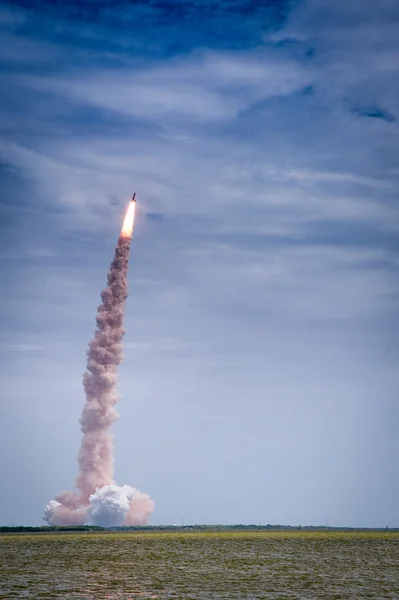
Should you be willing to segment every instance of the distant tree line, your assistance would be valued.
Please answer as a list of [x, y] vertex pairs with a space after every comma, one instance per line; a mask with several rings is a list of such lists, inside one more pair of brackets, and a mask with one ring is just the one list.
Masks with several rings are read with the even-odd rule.
[[[201, 531], [205, 532], [242, 531], [333, 531], [351, 531], [355, 532], [368, 531], [386, 531], [388, 528], [375, 528], [333, 527], [321, 525], [315, 526], [305, 526], [277, 525], [269, 524], [265, 525], [247, 524], [221, 525], [210, 525], [200, 524], [198, 525], [173, 525], [125, 526], [110, 528], [114, 531]], [[392, 528], [388, 531], [399, 531], [399, 529]]]
[[15, 533], [22, 532], [49, 532], [54, 531], [58, 532], [69, 531], [101, 531], [104, 529], [102, 527], [86, 525], [68, 526], [53, 526], [0, 526], [0, 533], [15, 532]]
[[[37, 526], [0, 526], [0, 533], [15, 533], [24, 532], [28, 533], [41, 532], [103, 532], [107, 531], [122, 532], [147, 531], [160, 532], [164, 531], [197, 532], [217, 532], [240, 531], [327, 531], [350, 531], [354, 532], [369, 531], [387, 531], [389, 528], [362, 528], [340, 527], [312, 526], [265, 525], [257, 525], [253, 524], [247, 525], [242, 524], [228, 525], [201, 525], [180, 525], [126, 526], [119, 527], [105, 528], [97, 526], [86, 525], [66, 526], [53, 526], [49, 525]], [[390, 528], [389, 532], [398, 532], [399, 528]]]

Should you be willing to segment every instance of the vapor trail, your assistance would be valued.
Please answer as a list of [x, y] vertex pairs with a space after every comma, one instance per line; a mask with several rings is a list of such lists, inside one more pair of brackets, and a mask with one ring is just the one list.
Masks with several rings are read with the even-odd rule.
[[76, 486], [80, 493], [65, 491], [58, 494], [55, 500], [49, 502], [46, 508], [44, 519], [53, 524], [79, 524], [88, 523], [109, 525], [134, 524], [146, 524], [155, 505], [149, 496], [130, 486], [115, 486], [113, 479], [113, 437], [108, 429], [119, 416], [114, 407], [118, 400], [117, 385], [117, 369], [123, 358], [122, 349], [122, 339], [125, 332], [123, 324], [125, 304], [128, 293], [127, 276], [135, 206], [135, 202], [131, 201], [121, 232], [107, 278], [107, 286], [101, 293], [102, 302], [98, 308], [96, 319], [97, 325], [94, 337], [88, 345], [86, 370], [83, 379], [86, 400], [80, 420], [83, 436], [78, 457], [79, 471]]
[[123, 325], [125, 302], [128, 292], [127, 275], [130, 246], [130, 238], [120, 236], [108, 276], [108, 284], [101, 294], [102, 303], [99, 307], [96, 319], [97, 327], [94, 338], [90, 343], [87, 355], [87, 369], [83, 378], [86, 401], [80, 421], [83, 437], [78, 459], [80, 470], [76, 485], [81, 491], [83, 500], [87, 501], [89, 497], [96, 489], [113, 483], [113, 438], [108, 429], [119, 416], [114, 407], [118, 400], [116, 371], [123, 358], [121, 341], [125, 332]]

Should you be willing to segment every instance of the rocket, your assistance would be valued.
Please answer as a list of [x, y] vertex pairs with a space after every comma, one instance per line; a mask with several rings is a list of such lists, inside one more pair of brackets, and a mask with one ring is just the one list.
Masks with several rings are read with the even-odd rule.
[[135, 195], [136, 197], [136, 193], [134, 193], [131, 201], [134, 202], [136, 202]]

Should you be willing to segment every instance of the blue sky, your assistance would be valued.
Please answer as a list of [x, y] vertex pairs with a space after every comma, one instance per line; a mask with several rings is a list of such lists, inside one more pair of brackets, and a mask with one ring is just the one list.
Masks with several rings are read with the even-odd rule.
[[84, 399], [81, 383], [87, 344], [94, 330], [96, 309], [126, 205], [135, 190], [138, 195], [138, 212], [133, 243], [126, 319], [125, 356], [120, 379], [120, 420], [114, 425], [116, 480], [150, 493], [157, 504], [152, 523], [264, 523], [399, 526], [398, 357], [398, 232], [399, 7], [396, 2], [304, 0], [282, 2], [177, 0], [161, 2], [0, 2], [0, 126], [1, 212], [0, 260], [2, 291], [0, 359], [0, 455], [2, 480], [1, 523], [40, 524], [44, 506], [59, 490], [72, 487], [77, 473], [76, 457], [80, 441], [79, 419]]

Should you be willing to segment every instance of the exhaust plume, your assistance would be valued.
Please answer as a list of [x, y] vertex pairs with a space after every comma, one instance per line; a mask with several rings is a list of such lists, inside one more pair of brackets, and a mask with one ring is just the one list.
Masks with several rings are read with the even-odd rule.
[[128, 293], [127, 274], [136, 202], [132, 201], [129, 206], [118, 241], [107, 279], [107, 286], [101, 293], [102, 302], [98, 308], [96, 320], [97, 326], [94, 337], [88, 345], [86, 370], [83, 379], [86, 400], [80, 420], [83, 436], [78, 456], [79, 472], [75, 485], [79, 492], [63, 491], [47, 504], [43, 518], [50, 524], [58, 525], [79, 524], [93, 524], [106, 526], [121, 525], [146, 525], [154, 508], [154, 503], [149, 496], [130, 486], [116, 486], [113, 477], [113, 438], [109, 430], [111, 426], [119, 416], [114, 407], [118, 400], [117, 385], [117, 369], [123, 358], [122, 351], [122, 339], [125, 332], [123, 325], [125, 303]]

